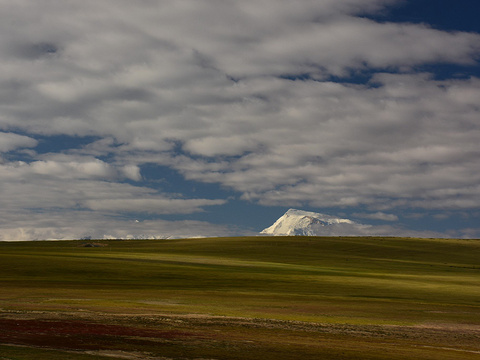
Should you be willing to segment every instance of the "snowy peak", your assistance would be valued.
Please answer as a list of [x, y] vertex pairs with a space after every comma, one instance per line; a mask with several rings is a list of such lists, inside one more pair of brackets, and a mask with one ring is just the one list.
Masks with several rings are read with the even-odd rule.
[[294, 209], [290, 209], [271, 226], [263, 230], [261, 234], [273, 235], [308, 236], [335, 235], [346, 235], [356, 233], [364, 226], [348, 219], [344, 219], [324, 214]]
[[347, 223], [351, 224], [355, 223], [352, 220], [340, 218], [324, 214], [294, 209], [290, 209], [281, 217], [289, 217], [293, 218], [295, 217], [313, 219], [318, 220], [327, 224], [343, 223]]

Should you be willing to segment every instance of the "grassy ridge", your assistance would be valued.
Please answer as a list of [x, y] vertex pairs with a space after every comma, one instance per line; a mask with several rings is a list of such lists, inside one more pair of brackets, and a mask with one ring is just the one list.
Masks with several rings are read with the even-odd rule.
[[[480, 241], [447, 239], [276, 237], [246, 237], [178, 240], [94, 241], [106, 245], [99, 247], [83, 247], [84, 241], [0, 243], [0, 309], [3, 314], [33, 310], [53, 313], [146, 314], [229, 316], [257, 319], [288, 320], [357, 326], [395, 325], [400, 326], [480, 326]], [[320, 351], [312, 348], [315, 341], [303, 337], [300, 343], [307, 344], [312, 357]], [[377, 358], [378, 349], [374, 347], [367, 351], [364, 343], [362, 354], [372, 353], [367, 358]], [[343, 335], [329, 340], [337, 346]], [[232, 337], [238, 336], [240, 327], [232, 331]], [[334, 350], [326, 346], [322, 353]], [[361, 358], [357, 352], [351, 358]]]
[[[328, 317], [330, 321], [358, 321], [375, 323], [389, 321], [409, 322], [423, 319], [415, 310], [448, 306], [480, 306], [479, 261], [480, 241], [373, 238], [254, 237], [241, 238], [147, 241], [101, 241], [108, 246], [93, 248], [81, 247], [78, 241], [54, 242], [0, 243], [0, 300], [9, 301], [16, 297], [43, 305], [93, 306], [108, 300], [109, 306], [147, 308], [177, 312], [207, 312], [216, 315], [241, 315], [318, 321]], [[375, 307], [383, 305], [392, 308], [390, 315], [365, 317], [369, 306]], [[320, 304], [327, 306], [331, 303], [336, 303], [335, 310], [322, 311]], [[391, 303], [396, 303], [402, 313], [399, 319]], [[359, 315], [350, 309], [352, 303], [363, 311]], [[412, 317], [403, 314], [405, 307], [411, 307]]]

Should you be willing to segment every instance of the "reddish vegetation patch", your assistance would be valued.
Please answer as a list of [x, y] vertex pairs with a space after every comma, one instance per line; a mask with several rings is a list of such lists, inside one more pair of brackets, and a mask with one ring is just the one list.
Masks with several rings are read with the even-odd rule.
[[0, 343], [5, 343], [52, 347], [70, 349], [107, 349], [116, 344], [127, 342], [131, 344], [146, 343], [153, 341], [164, 340], [180, 340], [188, 338], [201, 338], [198, 334], [172, 330], [172, 331], [159, 330], [150, 328], [140, 328], [127, 326], [99, 324], [92, 322], [65, 321], [28, 320], [8, 319], [0, 319]]

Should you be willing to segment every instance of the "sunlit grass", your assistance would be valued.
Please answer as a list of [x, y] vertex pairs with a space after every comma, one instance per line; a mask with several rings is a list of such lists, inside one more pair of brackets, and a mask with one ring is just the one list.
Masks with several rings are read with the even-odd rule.
[[[156, 311], [176, 313], [206, 313], [214, 315], [244, 316], [354, 323], [410, 323], [423, 321], [430, 316], [428, 309], [440, 306], [456, 308], [467, 307], [476, 312], [480, 306], [480, 288], [478, 284], [480, 267], [477, 255], [480, 248], [478, 241], [431, 239], [365, 238], [315, 238], [299, 237], [273, 238], [255, 237], [152, 241], [102, 241], [107, 247], [86, 248], [78, 241], [13, 243], [0, 243], [0, 306], [11, 309], [34, 304], [45, 309], [58, 310], [74, 308], [144, 311]], [[478, 322], [478, 311], [475, 316], [466, 315], [463, 321]]]
[[[463, 327], [480, 327], [480, 241], [447, 239], [268, 237], [173, 240], [94, 241], [106, 246], [82, 247], [83, 241], [0, 243], [0, 315], [6, 318], [23, 316], [27, 318], [66, 319], [142, 327], [146, 325], [197, 333], [206, 338], [165, 341], [106, 336], [99, 344], [99, 349], [116, 349], [134, 359], [142, 359], [144, 353], [175, 359], [319, 359], [473, 359], [478, 355], [469, 335], [452, 350], [444, 349], [446, 340], [458, 339], [457, 334], [439, 333], [418, 341], [416, 334], [422, 334], [422, 326]], [[47, 360], [66, 359], [95, 360], [112, 358], [112, 353], [98, 351], [93, 353], [65, 351], [59, 339], [58, 349], [0, 345], [0, 359]], [[305, 326], [320, 326], [319, 330], [304, 330]], [[395, 334], [388, 336], [390, 329], [397, 329]]]

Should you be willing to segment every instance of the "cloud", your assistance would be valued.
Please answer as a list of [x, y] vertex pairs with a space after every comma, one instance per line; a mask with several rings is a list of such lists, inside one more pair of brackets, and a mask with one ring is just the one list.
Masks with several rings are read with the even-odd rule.
[[14, 133], [10, 133], [0, 132], [0, 152], [7, 152], [21, 148], [31, 148], [35, 147], [39, 142], [33, 138], [27, 136], [19, 135]]
[[[150, 220], [137, 222], [133, 220], [115, 219], [86, 212], [80, 212], [58, 213], [52, 212], [47, 215], [31, 213], [28, 218], [20, 219], [7, 225], [3, 225], [0, 235], [0, 241], [50, 240], [66, 240], [86, 238], [99, 239], [133, 239], [149, 238], [153, 239], [174, 238], [229, 236], [239, 235], [239, 230], [231, 226], [217, 225], [206, 222], [188, 220], [178, 221]], [[241, 235], [249, 234], [242, 230]]]
[[53, 176], [62, 178], [66, 177], [83, 178], [108, 178], [113, 175], [110, 166], [99, 160], [95, 159], [95, 160], [83, 162], [68, 162], [46, 161], [37, 161], [30, 164], [31, 169], [35, 174]]
[[[141, 166], [146, 163], [167, 166], [181, 173], [186, 179], [217, 184], [240, 193], [243, 199], [265, 205], [328, 207], [366, 207], [371, 214], [392, 213], [397, 209], [472, 209], [480, 205], [480, 170], [478, 160], [480, 78], [463, 77], [441, 80], [417, 69], [432, 65], [476, 66], [480, 50], [480, 34], [442, 31], [423, 24], [378, 22], [363, 16], [387, 10], [401, 0], [330, 0], [326, 1], [246, 0], [242, 1], [182, 0], [171, 2], [142, 1], [134, 3], [125, 0], [41, 2], [5, 0], [0, 17], [0, 152], [30, 149], [22, 158], [6, 157], [2, 160], [0, 178], [6, 182], [2, 190], [1, 208], [13, 208], [17, 214], [43, 208], [45, 216], [55, 208], [117, 214], [125, 209], [156, 214], [197, 212], [208, 206], [225, 204], [225, 199], [192, 199], [151, 189], [143, 181]], [[54, 135], [95, 136], [95, 141], [79, 149], [64, 150], [61, 154], [36, 154], [37, 134], [47, 138]]]
[[[259, 201], [267, 205], [292, 205], [303, 202], [319, 207], [369, 205], [379, 210], [398, 207], [450, 208], [478, 206], [479, 195], [478, 188], [479, 176], [477, 140], [479, 136], [478, 121], [479, 109], [469, 99], [455, 95], [460, 87], [467, 93], [475, 93], [480, 84], [478, 79], [437, 81], [424, 74], [380, 74], [372, 78], [377, 87], [310, 81], [301, 82], [276, 79], [261, 80], [271, 84], [269, 91], [264, 93], [263, 106], [271, 108], [258, 123], [255, 117], [237, 122], [231, 120], [232, 127], [237, 126], [237, 130], [224, 131], [225, 136], [233, 134], [245, 143], [252, 142], [251, 152], [237, 152], [238, 156], [226, 162], [221, 157], [206, 161], [183, 156], [172, 164], [188, 178], [209, 182], [218, 182], [244, 193], [245, 198]], [[271, 92], [272, 84], [282, 88], [284, 93]], [[228, 118], [221, 126], [227, 127], [231, 122]], [[222, 134], [217, 134], [218, 141], [222, 144]], [[196, 147], [195, 156], [202, 148]], [[208, 151], [200, 155], [209, 156]]]
[[382, 212], [378, 212], [374, 213], [358, 213], [352, 214], [356, 217], [368, 219], [380, 220], [387, 221], [398, 221], [398, 216], [393, 214], [389, 214]]
[[33, 180], [36, 175], [44, 178], [49, 178], [53, 180], [74, 179], [112, 179], [117, 177], [118, 173], [115, 167], [98, 159], [87, 157], [82, 158], [59, 155], [53, 155], [41, 160], [32, 161], [28, 163], [23, 161], [11, 162], [1, 166], [2, 172], [0, 178], [11, 179], [19, 178], [26, 179], [28, 178]]
[[[110, 177], [110, 169], [101, 163], [86, 163], [80, 164], [49, 162], [38, 161], [32, 164], [0, 165], [3, 190], [2, 204], [4, 204], [3, 211], [11, 211], [25, 209], [72, 208], [85, 207], [93, 210], [116, 211], [134, 211], [167, 214], [190, 213], [200, 211], [202, 206], [225, 204], [225, 200], [167, 198], [156, 190], [124, 183], [113, 182], [102, 180], [103, 176]], [[21, 195], [25, 193], [29, 194], [28, 198]]]
[[222, 205], [226, 203], [226, 200], [192, 199], [171, 199], [159, 197], [155, 197], [151, 198], [142, 199], [130, 198], [108, 199], [97, 200], [97, 199], [86, 200], [83, 205], [92, 210], [97, 210], [119, 212], [141, 212], [160, 214], [188, 214], [202, 211], [202, 207], [216, 205]]
[[[331, 75], [345, 75], [372, 67], [382, 69], [406, 68], [428, 63], [443, 62], [459, 64], [473, 63], [480, 49], [480, 35], [468, 33], [450, 33], [432, 29], [424, 25], [381, 23], [353, 16], [357, 13], [384, 7], [393, 1], [341, 1], [324, 3], [305, 1], [293, 6], [283, 2], [226, 2], [221, 5], [214, 1], [182, 1], [182, 5], [144, 2], [140, 5], [107, 1], [101, 3], [85, 2], [80, 6], [69, 0], [53, 6], [44, 6], [21, 1], [8, 3], [1, 15], [4, 29], [0, 45], [2, 52], [2, 77], [10, 88], [16, 83], [16, 94], [2, 110], [1, 125], [6, 128], [19, 127], [31, 133], [112, 136], [130, 146], [142, 147], [156, 143], [162, 151], [168, 138], [201, 143], [204, 137], [215, 130], [214, 124], [225, 121], [225, 110], [235, 108], [238, 118], [250, 115], [252, 110], [272, 111], [261, 102], [258, 92], [276, 91], [285, 92], [284, 85], [260, 81], [267, 76], [292, 76], [306, 74], [322, 79]], [[17, 47], [30, 47], [46, 55], [33, 58], [18, 55]], [[232, 79], [260, 79], [256, 86], [236, 86]], [[43, 14], [43, 22], [34, 21], [33, 13]], [[9, 26], [12, 18], [24, 27]], [[246, 146], [237, 146], [243, 152]]]
[[[116, 238], [130, 238], [147, 237], [151, 238], [205, 236], [233, 235], [238, 234], [238, 229], [197, 221], [166, 221], [157, 219], [135, 223], [131, 218], [132, 214], [161, 214], [165, 215], [188, 214], [204, 211], [204, 207], [224, 204], [225, 200], [165, 198], [172, 195], [144, 187], [102, 180], [103, 169], [91, 164], [81, 167], [76, 166], [72, 167], [44, 162], [37, 162], [31, 166], [27, 164], [0, 166], [0, 178], [2, 185], [2, 195], [0, 213], [0, 240], [76, 239], [88, 236], [95, 238], [102, 238], [107, 235]], [[80, 169], [83, 174], [76, 174]], [[68, 176], [63, 171], [70, 172]]]
[[140, 169], [137, 165], [129, 164], [131, 165], [126, 165], [121, 168], [121, 173], [127, 178], [131, 180], [138, 181], [140, 181], [142, 178], [140, 171]]

